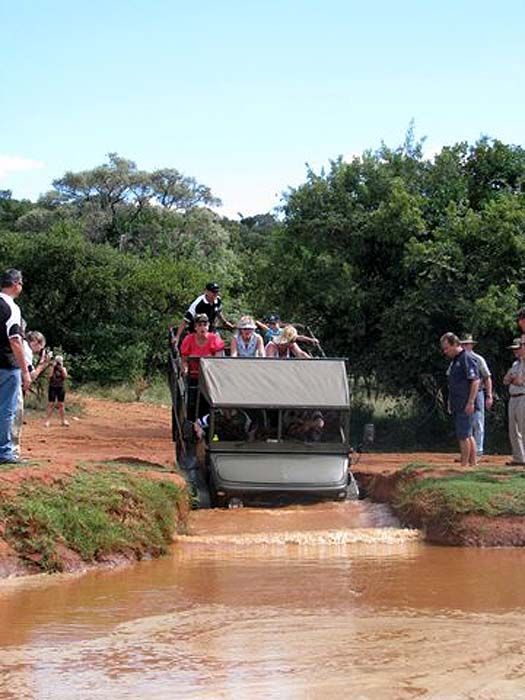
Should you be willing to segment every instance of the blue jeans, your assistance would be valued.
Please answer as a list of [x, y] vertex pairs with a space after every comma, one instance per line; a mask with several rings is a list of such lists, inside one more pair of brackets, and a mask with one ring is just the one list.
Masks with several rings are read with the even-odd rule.
[[21, 384], [21, 373], [20, 369], [6, 369], [0, 368], [0, 463], [11, 461], [17, 457], [12, 441], [12, 428], [17, 408], [18, 400]]
[[473, 430], [473, 435], [476, 445], [476, 451], [478, 456], [483, 454], [484, 450], [484, 434], [485, 412], [485, 400], [484, 391], [480, 391], [478, 395], [479, 396], [478, 400], [480, 403], [481, 407], [473, 413], [473, 420], [472, 424]]

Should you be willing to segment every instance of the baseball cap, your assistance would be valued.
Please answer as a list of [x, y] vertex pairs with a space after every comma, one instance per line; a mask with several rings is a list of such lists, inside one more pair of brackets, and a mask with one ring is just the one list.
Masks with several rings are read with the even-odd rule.
[[213, 281], [206, 284], [206, 290], [214, 292], [218, 292], [219, 291], [219, 287], [218, 283]]

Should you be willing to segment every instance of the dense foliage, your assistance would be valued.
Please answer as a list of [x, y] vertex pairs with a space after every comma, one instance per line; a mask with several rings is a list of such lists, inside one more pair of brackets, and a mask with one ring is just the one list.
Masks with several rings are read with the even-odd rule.
[[525, 243], [525, 150], [486, 139], [471, 147], [464, 143], [443, 149], [432, 162], [422, 157], [422, 148], [409, 131], [406, 143], [395, 151], [384, 147], [347, 163], [340, 159], [332, 162], [329, 171], [317, 174], [309, 170], [306, 182], [288, 194], [284, 209], [284, 225], [275, 231], [260, 260], [253, 299], [260, 311], [277, 303], [285, 316], [301, 319], [315, 327], [329, 352], [348, 355], [355, 377], [398, 395], [404, 394], [435, 402], [444, 381], [444, 364], [437, 342], [445, 331], [475, 333], [482, 351], [499, 377], [512, 359], [505, 347], [516, 332], [515, 315], [522, 298]]
[[515, 333], [515, 312], [522, 302], [525, 242], [525, 150], [486, 138], [473, 145], [461, 143], [445, 148], [431, 160], [423, 158], [421, 145], [409, 130], [405, 143], [397, 149], [381, 148], [348, 162], [338, 159], [319, 175], [308, 169], [305, 183], [287, 193], [279, 220], [268, 213], [234, 222], [218, 216], [208, 208], [218, 202], [207, 187], [173, 169], [141, 172], [134, 163], [111, 153], [107, 163], [88, 172], [66, 173], [38, 203], [13, 200], [9, 192], [0, 192], [0, 266], [22, 267], [27, 282], [21, 302], [30, 327], [41, 329], [73, 358], [77, 379], [119, 380], [134, 373], [147, 373], [162, 361], [167, 323], [179, 321], [185, 308], [211, 276], [220, 280], [228, 314], [234, 319], [242, 309], [260, 316], [279, 310], [284, 318], [309, 325], [320, 337], [328, 353], [348, 356], [355, 379], [390, 393], [412, 397], [431, 405], [440, 399], [445, 374], [437, 340], [444, 331], [472, 332], [499, 379], [512, 358], [504, 348]]

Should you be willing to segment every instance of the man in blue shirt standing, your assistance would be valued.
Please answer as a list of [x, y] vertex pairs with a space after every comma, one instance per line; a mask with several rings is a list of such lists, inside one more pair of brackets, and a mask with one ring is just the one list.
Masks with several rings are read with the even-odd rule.
[[449, 407], [454, 419], [455, 431], [459, 442], [462, 467], [475, 466], [477, 462], [476, 445], [473, 435], [473, 416], [479, 403], [478, 394], [480, 379], [478, 364], [472, 356], [463, 349], [457, 336], [450, 332], [444, 334], [440, 340], [441, 349], [447, 358], [451, 361], [448, 372], [449, 398]]
[[484, 357], [475, 352], [473, 348], [477, 341], [473, 339], [472, 335], [468, 334], [459, 340], [461, 345], [465, 351], [471, 354], [478, 364], [480, 379], [480, 384], [478, 392], [478, 403], [479, 407], [473, 415], [473, 434], [476, 444], [478, 461], [483, 457], [484, 453], [485, 415], [485, 408], [490, 410], [493, 404], [493, 395], [492, 376], [490, 370]]

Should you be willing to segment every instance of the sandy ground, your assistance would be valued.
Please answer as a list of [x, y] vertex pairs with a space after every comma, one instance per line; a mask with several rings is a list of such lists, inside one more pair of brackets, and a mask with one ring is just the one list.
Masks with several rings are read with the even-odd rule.
[[74, 402], [82, 407], [77, 415], [68, 415], [69, 427], [62, 427], [55, 412], [49, 429], [45, 427], [42, 415], [34, 412], [28, 412], [22, 439], [23, 456], [38, 461], [45, 461], [56, 466], [70, 466], [82, 460], [140, 459], [171, 467], [175, 459], [170, 426], [171, 412], [169, 407], [140, 403], [121, 403], [77, 395]]

